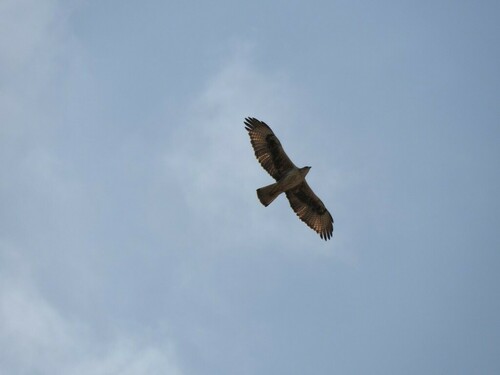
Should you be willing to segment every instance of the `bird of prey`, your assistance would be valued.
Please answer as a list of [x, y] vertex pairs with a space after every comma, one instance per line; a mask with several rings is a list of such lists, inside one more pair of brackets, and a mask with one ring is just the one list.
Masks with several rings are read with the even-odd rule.
[[333, 233], [333, 218], [322, 202], [315, 194], [306, 182], [305, 178], [311, 167], [298, 168], [289, 158], [285, 152], [279, 140], [267, 124], [254, 118], [250, 117], [245, 119], [245, 128], [248, 132], [256, 157], [261, 165], [277, 182], [267, 186], [257, 189], [257, 195], [261, 203], [266, 207], [284, 191], [292, 208], [299, 218], [320, 235], [322, 239], [327, 240], [331, 238]]

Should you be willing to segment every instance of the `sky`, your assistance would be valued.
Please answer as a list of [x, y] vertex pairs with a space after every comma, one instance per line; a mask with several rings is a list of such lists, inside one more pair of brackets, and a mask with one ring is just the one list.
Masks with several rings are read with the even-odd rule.
[[[500, 197], [500, 3], [496, 1], [230, 1], [0, 0], [0, 372], [7, 374], [176, 374], [500, 374]], [[306, 179], [335, 218], [334, 238], [327, 243], [298, 219], [283, 196], [265, 209], [257, 200], [255, 189], [273, 182], [255, 159], [243, 121], [248, 115], [269, 123], [297, 166], [313, 166]]]

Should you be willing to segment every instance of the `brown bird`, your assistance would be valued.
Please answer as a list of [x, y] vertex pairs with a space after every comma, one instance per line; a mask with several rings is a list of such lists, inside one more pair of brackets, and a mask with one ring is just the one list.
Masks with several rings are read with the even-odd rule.
[[322, 239], [327, 240], [331, 238], [333, 233], [333, 218], [322, 202], [315, 194], [304, 179], [311, 168], [308, 166], [301, 168], [296, 167], [286, 154], [279, 140], [267, 124], [254, 118], [245, 118], [245, 128], [248, 132], [256, 157], [262, 166], [277, 182], [267, 186], [257, 189], [257, 195], [261, 203], [266, 207], [277, 197], [284, 192], [289, 201], [292, 208], [299, 218], [319, 234]]

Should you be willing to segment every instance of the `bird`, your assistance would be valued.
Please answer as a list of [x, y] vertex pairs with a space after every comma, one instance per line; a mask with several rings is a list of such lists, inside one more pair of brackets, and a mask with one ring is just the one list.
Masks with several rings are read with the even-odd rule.
[[292, 162], [285, 152], [278, 138], [269, 126], [264, 122], [252, 117], [247, 117], [244, 122], [245, 128], [249, 135], [251, 144], [258, 162], [277, 182], [257, 189], [257, 196], [261, 203], [266, 207], [274, 201], [280, 194], [285, 193], [292, 209], [301, 220], [320, 235], [325, 241], [330, 239], [333, 234], [333, 217], [322, 202], [308, 185], [305, 178], [311, 168], [310, 166], [299, 168]]

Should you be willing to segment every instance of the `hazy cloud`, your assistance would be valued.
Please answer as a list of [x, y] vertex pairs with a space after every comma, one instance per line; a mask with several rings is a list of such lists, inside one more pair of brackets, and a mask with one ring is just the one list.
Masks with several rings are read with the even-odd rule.
[[34, 373], [47, 374], [55, 373], [84, 374], [182, 374], [176, 363], [173, 346], [165, 339], [159, 344], [145, 338], [129, 335], [125, 332], [118, 332], [107, 340], [98, 339], [92, 326], [77, 317], [70, 317], [50, 303], [37, 289], [29, 272], [29, 267], [19, 262], [19, 256], [12, 256], [10, 260], [4, 255], [1, 260], [4, 265], [0, 270], [0, 330], [2, 334], [0, 338], [0, 369], [5, 373], [28, 374]]
[[[178, 187], [178, 194], [193, 220], [192, 231], [200, 238], [218, 236], [217, 240], [224, 243], [230, 232], [232, 244], [237, 238], [243, 241], [276, 241], [287, 244], [287, 248], [299, 248], [311, 239], [307, 228], [298, 234], [302, 225], [288, 206], [288, 202], [283, 198], [274, 206], [265, 211], [256, 198], [255, 190], [273, 181], [256, 161], [242, 120], [248, 116], [260, 118], [273, 126], [288, 150], [301, 149], [300, 140], [304, 130], [295, 114], [301, 110], [307, 111], [287, 77], [286, 71], [272, 73], [260, 71], [252, 62], [251, 48], [242, 48], [227, 60], [214, 77], [208, 81], [202, 91], [187, 108], [183, 122], [173, 133], [165, 159], [169, 174]], [[319, 171], [327, 169], [325, 164]]]
[[[286, 8], [257, 1], [244, 11], [216, 3], [199, 7], [169, 2], [112, 1], [0, 0], [0, 369], [5, 374], [130, 374], [141, 373], [194, 374], [339, 373], [464, 372], [498, 373], [496, 320], [498, 259], [495, 214], [498, 179], [492, 171], [492, 160], [498, 160], [494, 119], [498, 119], [495, 80], [497, 51], [489, 43], [497, 25], [489, 8], [463, 4], [452, 9], [431, 2], [414, 6], [342, 2], [315, 8], [296, 4]], [[254, 190], [273, 181], [256, 161], [243, 122], [246, 115], [264, 120], [274, 129], [296, 165], [313, 165], [308, 181], [333, 214], [336, 223], [333, 241], [325, 242], [296, 218], [284, 196], [265, 209], [258, 201]]]

